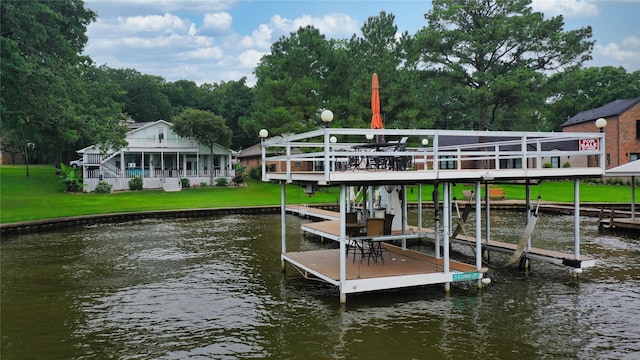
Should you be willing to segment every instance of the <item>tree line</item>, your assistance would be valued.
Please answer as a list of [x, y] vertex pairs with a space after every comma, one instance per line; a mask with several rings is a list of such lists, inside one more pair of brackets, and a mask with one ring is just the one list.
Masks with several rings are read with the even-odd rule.
[[[582, 67], [590, 59], [594, 42], [590, 26], [565, 32], [562, 16], [545, 19], [541, 13], [532, 12], [530, 0], [433, 0], [431, 10], [425, 14], [425, 26], [415, 34], [399, 33], [394, 15], [383, 12], [369, 18], [361, 27], [361, 35], [353, 35], [348, 39], [328, 39], [315, 27], [307, 26], [277, 40], [255, 68], [256, 86], [248, 87], [245, 78], [235, 81], [199, 85], [189, 80], [169, 82], [159, 76], [143, 74], [134, 69], [118, 69], [95, 65], [89, 57], [81, 55], [87, 42], [86, 27], [98, 17], [79, 0], [49, 1], [19, 1], [1, 0], [1, 125], [3, 149], [23, 154], [23, 158], [40, 163], [59, 163], [75, 157], [75, 150], [94, 144], [117, 149], [125, 145], [126, 119], [140, 122], [181, 119], [194, 110], [214, 113], [218, 129], [225, 126], [222, 136], [232, 149], [240, 150], [256, 143], [258, 130], [265, 128], [273, 135], [308, 131], [320, 125], [319, 114], [324, 109], [331, 109], [335, 115], [332, 127], [368, 128], [371, 119], [370, 98], [372, 73], [378, 73], [382, 113], [386, 128], [413, 128], [559, 131], [562, 123], [579, 112], [600, 106], [617, 99], [640, 97], [640, 71], [629, 73], [622, 67]], [[180, 129], [184, 133], [194, 133], [194, 129]]]

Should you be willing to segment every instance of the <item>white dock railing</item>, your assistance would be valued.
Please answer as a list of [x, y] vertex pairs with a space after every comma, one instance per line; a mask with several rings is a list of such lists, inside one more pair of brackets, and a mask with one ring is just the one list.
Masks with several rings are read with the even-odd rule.
[[[494, 172], [511, 169], [548, 169], [552, 158], [564, 158], [574, 168], [593, 168], [587, 173], [592, 177], [594, 168], [605, 169], [604, 136], [600, 133], [561, 133], [483, 131], [372, 129], [337, 129], [329, 128], [304, 133], [263, 140], [263, 163], [267, 163], [267, 172], [285, 173], [290, 182], [292, 174], [323, 173], [326, 181], [330, 182], [330, 173], [337, 171], [383, 170], [398, 171], [427, 171], [480, 169]], [[398, 146], [398, 141], [403, 137], [408, 137], [407, 146]], [[561, 168], [562, 164], [557, 161], [555, 167]], [[374, 139], [367, 140], [366, 135]]]

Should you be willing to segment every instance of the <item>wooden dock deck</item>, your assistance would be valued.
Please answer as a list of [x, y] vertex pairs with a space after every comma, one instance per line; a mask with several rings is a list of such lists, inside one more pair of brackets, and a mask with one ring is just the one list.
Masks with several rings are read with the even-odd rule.
[[[286, 208], [293, 213], [302, 212], [304, 208], [304, 213], [309, 217], [319, 219], [335, 219], [306, 224], [302, 226], [303, 231], [325, 238], [335, 240], [339, 240], [339, 228], [340, 224], [339, 220], [339, 213], [327, 210], [319, 209], [313, 207], [303, 207], [299, 205], [291, 205]], [[532, 247], [522, 255], [529, 259], [541, 261], [557, 265], [583, 269], [595, 266], [595, 258], [580, 256], [577, 260], [575, 255], [557, 251]], [[501, 242], [492, 240], [490, 243], [482, 242], [483, 248], [490, 251], [495, 251], [508, 254], [513, 254], [516, 250], [517, 244]], [[435, 230], [428, 228], [419, 228], [411, 225], [407, 227], [405, 234], [408, 238], [435, 238]], [[452, 241], [472, 246], [475, 246], [476, 238], [471, 236], [457, 235]], [[393, 235], [401, 236], [402, 233], [394, 230]], [[619, 219], [622, 220], [632, 220], [630, 219]]]
[[637, 218], [630, 212], [614, 210], [609, 211], [609, 216], [607, 217], [604, 216], [604, 209], [602, 209], [599, 214], [599, 227], [602, 229], [621, 229], [625, 230], [634, 231], [640, 230], [640, 218]]
[[602, 227], [607, 228], [611, 228], [615, 229], [616, 228], [634, 230], [640, 230], [640, 219], [622, 218], [614, 218], [611, 220], [601, 220]]
[[339, 220], [339, 213], [334, 211], [322, 209], [317, 207], [309, 206], [305, 204], [288, 204], [286, 207], [286, 211], [293, 214], [306, 218], [307, 217], [316, 219], [333, 220]]
[[[483, 278], [483, 273], [479, 271], [476, 266], [453, 260], [448, 261], [448, 272], [445, 272], [445, 259], [399, 247], [383, 241], [382, 245], [387, 251], [383, 252], [384, 261], [368, 261], [367, 255], [349, 253], [346, 263], [346, 276], [342, 287], [340, 281], [340, 249], [335, 249], [298, 252], [288, 252], [281, 255], [282, 260], [294, 265], [305, 277], [313, 276], [340, 287], [343, 294], [413, 286], [479, 280]], [[286, 211], [294, 214], [319, 220], [300, 226], [304, 232], [340, 242], [340, 226], [339, 213], [327, 210], [299, 205], [287, 205]], [[376, 237], [376, 242], [383, 239], [396, 240], [425, 237], [434, 230], [407, 225], [403, 232], [398, 230], [392, 231], [391, 235]]]
[[[444, 260], [435, 258], [429, 255], [409, 250], [404, 250], [397, 246], [384, 243], [384, 247], [389, 251], [382, 253], [386, 261], [368, 262], [366, 256], [363, 260], [360, 255], [354, 255], [350, 253], [346, 263], [346, 281], [343, 292], [352, 293], [385, 289], [460, 281], [478, 280], [483, 276], [474, 266], [453, 260], [449, 261], [449, 273], [444, 273]], [[340, 256], [339, 249], [297, 252], [288, 252], [281, 255], [282, 259], [292, 264], [306, 277], [314, 276], [337, 286], [340, 286]]]

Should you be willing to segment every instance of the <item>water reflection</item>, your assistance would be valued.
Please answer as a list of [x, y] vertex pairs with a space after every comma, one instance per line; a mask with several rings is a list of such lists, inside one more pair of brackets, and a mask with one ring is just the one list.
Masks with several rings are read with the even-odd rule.
[[[307, 359], [312, 358], [358, 359], [395, 358], [498, 358], [502, 359], [543, 358], [566, 359], [601, 358], [632, 359], [640, 350], [640, 306], [640, 246], [636, 239], [599, 233], [593, 219], [582, 219], [582, 253], [599, 259], [597, 267], [586, 271], [578, 281], [553, 265], [535, 263], [528, 273], [514, 268], [491, 268], [493, 284], [480, 292], [473, 283], [456, 283], [448, 295], [438, 285], [350, 295], [346, 306], [339, 306], [337, 289], [324, 283], [305, 280], [290, 268], [285, 275], [280, 270], [280, 223], [277, 215], [263, 215], [192, 219], [151, 220], [94, 226], [3, 239], [1, 256], [2, 276], [2, 359], [36, 358], [154, 358], [163, 359], [206, 358], [232, 359], [241, 358]], [[546, 216], [540, 220], [532, 241], [557, 250], [573, 250], [572, 216]], [[522, 213], [505, 213], [494, 219], [492, 239], [519, 238], [524, 228]], [[288, 250], [311, 249], [337, 245], [304, 238], [298, 227], [307, 220], [288, 217]], [[455, 245], [456, 257], [472, 262], [473, 249]], [[429, 252], [430, 244], [412, 244]], [[466, 230], [474, 230], [472, 215]]]

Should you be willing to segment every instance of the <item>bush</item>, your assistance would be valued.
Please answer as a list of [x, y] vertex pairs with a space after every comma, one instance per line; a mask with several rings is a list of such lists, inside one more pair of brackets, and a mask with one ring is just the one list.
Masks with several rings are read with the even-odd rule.
[[65, 191], [70, 192], [81, 192], [83, 188], [83, 182], [82, 173], [79, 168], [74, 168], [66, 166], [65, 164], [61, 163], [61, 167], [59, 175], [63, 178], [62, 182], [65, 186]]
[[206, 187], [209, 185], [205, 182], [200, 182], [200, 187]]
[[130, 180], [129, 181], [128, 185], [130, 190], [142, 190], [143, 188], [143, 182], [142, 178], [138, 177], [135, 177]]
[[572, 165], [568, 162], [565, 162], [562, 167], [565, 168], [570, 168], [571, 166]]
[[239, 186], [244, 183], [244, 178], [242, 174], [238, 174], [233, 177], [232, 182], [235, 186]]
[[260, 166], [255, 166], [257, 167], [253, 167], [249, 170], [248, 174], [251, 179], [257, 180], [261, 180], [262, 178], [262, 170]]
[[227, 178], [217, 178], [215, 182], [216, 184], [216, 186], [223, 186], [225, 187], [229, 185], [229, 182]]
[[550, 163], [544, 163], [543, 166], [543, 168], [552, 168], [552, 164]]
[[104, 194], [111, 193], [112, 187], [112, 185], [104, 181], [100, 181], [97, 185], [94, 191], [96, 192], [94, 193], [99, 193]]
[[190, 186], [190, 182], [188, 178], [181, 178], [181, 187], [184, 188], [189, 188]]

